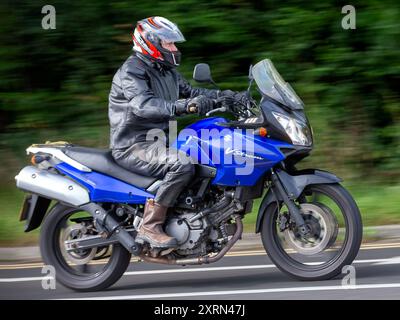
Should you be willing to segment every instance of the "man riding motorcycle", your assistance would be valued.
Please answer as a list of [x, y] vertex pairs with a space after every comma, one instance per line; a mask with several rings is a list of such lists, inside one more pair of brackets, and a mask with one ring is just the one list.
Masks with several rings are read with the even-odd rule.
[[[175, 24], [163, 17], [149, 17], [138, 22], [133, 34], [134, 53], [128, 58], [115, 74], [109, 96], [110, 146], [114, 158], [119, 165], [131, 171], [146, 175], [160, 178], [164, 181], [158, 189], [154, 199], [148, 199], [145, 205], [142, 225], [135, 240], [140, 243], [149, 243], [152, 247], [161, 248], [172, 248], [177, 246], [176, 240], [164, 233], [162, 226], [166, 218], [168, 208], [172, 206], [181, 192], [191, 179], [194, 173], [194, 165], [188, 161], [182, 161], [181, 155], [177, 152], [169, 152], [167, 137], [169, 121], [178, 116], [190, 113], [196, 113], [201, 116], [212, 110], [216, 98], [226, 96], [245, 102], [247, 98], [247, 92], [234, 92], [230, 90], [222, 91], [198, 88], [194, 88], [176, 71], [176, 67], [180, 65], [181, 55], [174, 43], [186, 41], [181, 32]], [[160, 129], [166, 134], [157, 136], [157, 141], [149, 139], [147, 135], [149, 130]]]

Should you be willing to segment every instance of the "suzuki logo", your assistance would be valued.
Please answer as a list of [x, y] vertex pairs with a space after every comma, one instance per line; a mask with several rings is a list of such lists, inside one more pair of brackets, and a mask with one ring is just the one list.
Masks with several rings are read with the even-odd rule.
[[258, 156], [252, 155], [250, 155], [237, 149], [233, 149], [229, 147], [229, 148], [226, 149], [225, 154], [232, 154], [236, 156], [240, 156], [248, 158], [256, 159], [260, 160], [264, 160], [264, 158]]

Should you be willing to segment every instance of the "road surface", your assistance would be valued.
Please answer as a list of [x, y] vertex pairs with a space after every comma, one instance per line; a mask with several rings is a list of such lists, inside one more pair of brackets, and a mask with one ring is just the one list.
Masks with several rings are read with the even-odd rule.
[[342, 286], [342, 279], [344, 274], [328, 281], [306, 282], [298, 281], [288, 277], [276, 268], [265, 253], [261, 251], [249, 251], [232, 253], [213, 265], [180, 267], [133, 262], [123, 277], [115, 284], [107, 290], [100, 292], [78, 293], [57, 284], [55, 290], [42, 288], [42, 265], [38, 263], [30, 264], [0, 265], [0, 299], [103, 299], [107, 300], [120, 299], [194, 299], [214, 300], [233, 299], [237, 300], [252, 299], [394, 299], [400, 299], [400, 242], [391, 244], [377, 245], [371, 244], [363, 246], [353, 264], [356, 272], [356, 281], [354, 286]]

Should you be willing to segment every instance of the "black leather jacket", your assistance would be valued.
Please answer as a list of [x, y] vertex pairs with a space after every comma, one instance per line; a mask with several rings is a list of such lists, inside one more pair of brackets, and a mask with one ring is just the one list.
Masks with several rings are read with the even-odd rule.
[[150, 129], [157, 128], [167, 132], [168, 128], [168, 121], [175, 117], [175, 109], [178, 103], [186, 103], [185, 99], [191, 98], [200, 95], [204, 95], [210, 98], [217, 98], [219, 91], [199, 88], [194, 88], [174, 69], [163, 69], [157, 64], [152, 63], [133, 54], [125, 62], [119, 69], [114, 76], [110, 93], [109, 98], [110, 144], [110, 148], [116, 150], [122, 150], [131, 146], [136, 142], [145, 141], [146, 134]]

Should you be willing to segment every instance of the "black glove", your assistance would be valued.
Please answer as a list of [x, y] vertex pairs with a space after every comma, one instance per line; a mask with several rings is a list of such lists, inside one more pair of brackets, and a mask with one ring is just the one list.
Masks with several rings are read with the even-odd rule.
[[179, 116], [180, 115], [188, 113], [187, 106], [188, 100], [186, 99], [180, 99], [175, 102], [175, 108], [174, 113]]
[[190, 113], [197, 113], [200, 115], [205, 115], [205, 114], [213, 109], [215, 104], [214, 100], [202, 95], [200, 95], [193, 98], [189, 99], [188, 98], [187, 107], [187, 112]]
[[235, 92], [231, 90], [225, 90], [219, 93], [219, 97], [226, 97], [231, 98], [245, 105], [247, 105], [247, 102], [250, 102], [251, 100], [250, 96], [249, 98], [249, 94], [247, 91]]

